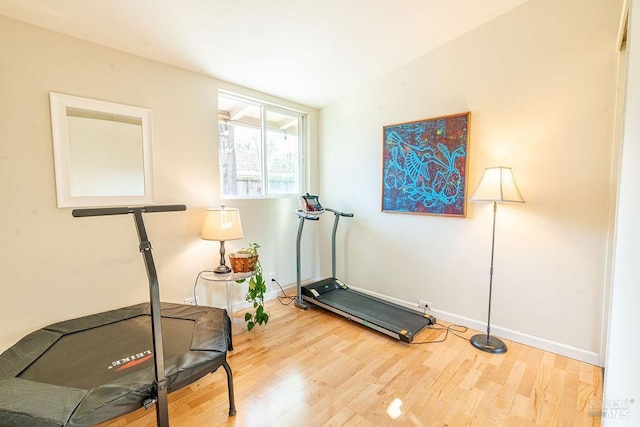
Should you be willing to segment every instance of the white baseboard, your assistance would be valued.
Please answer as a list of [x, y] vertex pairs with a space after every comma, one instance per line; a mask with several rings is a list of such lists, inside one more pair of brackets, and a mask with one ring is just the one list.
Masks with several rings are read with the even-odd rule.
[[[598, 366], [603, 366], [603, 362], [600, 354], [543, 338], [499, 326], [495, 324], [491, 326], [491, 335], [510, 340], [526, 345], [557, 354]], [[437, 319], [441, 319], [451, 323], [463, 325], [482, 332], [486, 332], [486, 322], [482, 322], [472, 319], [433, 309], [432, 313]]]
[[[491, 326], [492, 335], [543, 350], [598, 366], [604, 366], [604, 359], [601, 354], [582, 349], [510, 329], [496, 325]], [[482, 332], [486, 330], [486, 323], [484, 322], [440, 310], [432, 310], [429, 312], [437, 318], [450, 323], [468, 327]], [[414, 310], [419, 311], [418, 307], [412, 303], [353, 286], [348, 285], [353, 289], [394, 303]], [[265, 293], [265, 300], [275, 299], [282, 292], [279, 288]], [[290, 296], [296, 295], [296, 285], [287, 285], [284, 289], [285, 293]], [[249, 303], [245, 301], [241, 301], [234, 304], [234, 310], [243, 309], [250, 307]]]
[[[574, 359], [598, 366], [604, 366], [604, 359], [601, 354], [568, 345], [499, 326], [492, 324], [491, 329], [492, 335], [509, 340]], [[431, 310], [430, 313], [439, 319], [455, 324], [461, 325], [479, 331], [486, 331], [486, 322], [479, 321], [447, 312], [438, 310]], [[353, 286], [349, 286], [353, 289], [403, 306], [415, 310], [419, 310], [417, 306], [406, 301], [390, 297]]]
[[[265, 293], [264, 297], [265, 301], [271, 300], [276, 298], [279, 296], [283, 296], [282, 291], [278, 288]], [[240, 301], [233, 302], [233, 311], [235, 312], [238, 310], [246, 309], [251, 307], [251, 304], [245, 300]], [[288, 285], [283, 288], [286, 295], [291, 296], [296, 295], [297, 291], [296, 289], [296, 285]]]

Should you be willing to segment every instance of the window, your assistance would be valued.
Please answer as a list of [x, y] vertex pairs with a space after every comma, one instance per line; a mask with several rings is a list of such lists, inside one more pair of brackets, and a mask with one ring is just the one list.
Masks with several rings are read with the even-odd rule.
[[253, 198], [283, 195], [295, 195], [301, 193], [301, 154], [302, 150], [304, 115], [295, 111], [225, 93], [219, 93], [218, 102], [219, 154], [221, 181], [221, 197], [249, 197]]

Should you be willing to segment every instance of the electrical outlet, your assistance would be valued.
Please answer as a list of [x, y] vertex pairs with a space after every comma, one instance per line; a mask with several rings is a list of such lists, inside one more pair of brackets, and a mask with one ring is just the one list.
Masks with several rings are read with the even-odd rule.
[[422, 308], [426, 310], [426, 311], [430, 311], [432, 307], [431, 302], [425, 300], [419, 299], [418, 306], [420, 308]]
[[196, 298], [194, 297], [184, 298], [184, 304], [191, 305], [196, 305]]
[[269, 278], [270, 280], [268, 281], [272, 282], [275, 281], [275, 274], [274, 272], [270, 272], [269, 274]]

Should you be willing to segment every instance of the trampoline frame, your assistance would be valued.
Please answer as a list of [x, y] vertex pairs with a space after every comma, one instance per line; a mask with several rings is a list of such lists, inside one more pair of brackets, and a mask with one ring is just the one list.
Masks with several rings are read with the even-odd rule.
[[[131, 319], [142, 315], [151, 316], [151, 308], [149, 302], [56, 323], [30, 333], [0, 356], [0, 425], [23, 426], [89, 426], [129, 413], [151, 403], [156, 392], [154, 383], [149, 382], [151, 366], [117, 378], [107, 383], [88, 390], [38, 382], [20, 377], [44, 352], [65, 336]], [[231, 323], [225, 309], [177, 304], [162, 302], [161, 309], [163, 318], [189, 320], [194, 322], [190, 351], [166, 360], [166, 391], [173, 392], [199, 379], [223, 366], [227, 375], [230, 415], [235, 414], [232, 373], [226, 359], [226, 350], [232, 348]], [[211, 334], [214, 329], [219, 333]]]
[[[75, 217], [133, 214], [139, 241], [139, 249], [143, 256], [149, 283], [149, 302], [148, 306], [151, 316], [152, 342], [153, 346], [154, 374], [151, 396], [143, 401], [143, 407], [148, 408], [155, 404], [157, 425], [161, 427], [169, 427], [167, 394], [168, 385], [165, 370], [165, 361], [162, 341], [161, 306], [158, 280], [152, 253], [152, 246], [148, 238], [143, 220], [142, 213], [177, 211], [186, 211], [186, 205], [157, 205], [159, 206], [76, 209], [71, 213]], [[21, 399], [33, 399], [36, 412], [39, 398], [41, 403], [49, 396], [54, 395], [59, 398], [58, 393], [69, 388], [52, 385], [42, 385], [46, 389], [43, 396], [41, 389], [30, 381], [25, 381], [15, 377], [27, 366], [18, 369], [25, 361], [30, 364], [49, 348], [58, 338], [56, 333], [45, 328], [28, 335], [1, 356], [10, 360], [0, 366], [0, 386], [5, 390], [20, 394], [15, 399], [0, 390], [0, 397], [7, 401], [9, 407], [21, 406]], [[68, 400], [56, 399], [57, 406], [55, 415], [62, 420], [62, 425], [76, 425], [68, 421], [89, 394], [93, 393], [96, 389], [90, 391], [71, 389], [67, 395]], [[27, 357], [14, 351], [33, 344], [33, 339], [42, 335], [52, 334], [48, 339], [55, 339], [39, 353], [32, 353]], [[232, 373], [226, 359], [227, 346], [222, 349], [223, 359], [211, 372], [216, 370], [219, 366], [223, 366], [227, 374], [230, 407], [229, 416], [236, 414], [233, 394]], [[29, 425], [51, 425], [47, 419], [37, 421], [39, 416], [45, 418], [47, 414], [39, 413], [33, 420], [29, 414], [15, 414], [18, 424], [29, 418]], [[228, 323], [228, 348], [232, 350], [230, 321]], [[10, 417], [12, 409], [0, 408], [0, 415], [8, 412]], [[137, 310], [141, 306], [133, 306], [121, 310]], [[86, 320], [99, 315], [92, 315], [82, 319]], [[51, 326], [55, 327], [66, 323], [62, 322]], [[225, 311], [226, 321], [230, 320]], [[46, 399], [49, 404], [51, 399]]]

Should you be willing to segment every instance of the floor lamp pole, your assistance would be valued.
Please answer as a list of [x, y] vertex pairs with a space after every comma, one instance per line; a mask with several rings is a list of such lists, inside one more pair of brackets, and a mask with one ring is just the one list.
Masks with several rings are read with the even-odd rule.
[[478, 334], [471, 337], [470, 341], [473, 346], [483, 351], [497, 354], [506, 352], [507, 350], [506, 344], [498, 338], [490, 336], [490, 322], [491, 312], [492, 292], [493, 270], [494, 257], [495, 239], [495, 231], [497, 207], [497, 202], [493, 201], [493, 218], [492, 239], [490, 269], [489, 294], [487, 326], [487, 334]]

